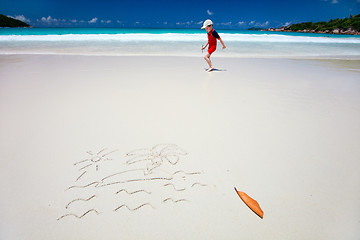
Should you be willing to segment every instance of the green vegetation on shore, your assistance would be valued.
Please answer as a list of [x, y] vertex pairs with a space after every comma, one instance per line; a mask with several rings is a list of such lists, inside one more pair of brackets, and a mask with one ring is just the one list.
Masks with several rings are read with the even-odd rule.
[[259, 31], [266, 30], [264, 28], [256, 27], [252, 27], [245, 30], [257, 31]]
[[28, 24], [16, 19], [0, 14], [0, 27], [31, 27]]
[[323, 21], [321, 22], [306, 22], [300, 23], [278, 28], [272, 28], [266, 29], [267, 31], [290, 32], [305, 32], [318, 33], [341, 34], [360, 35], [360, 14], [354, 16], [352, 15], [348, 18], [340, 19], [338, 18], [334, 20], [332, 19], [328, 22]]
[[360, 31], [360, 14], [355, 16], [352, 15], [348, 18], [341, 19], [337, 18], [338, 19], [332, 19], [328, 22], [323, 21], [321, 22], [307, 22], [295, 24], [293, 24], [284, 28], [284, 30], [295, 31], [300, 31], [305, 32], [303, 31], [314, 32], [330, 33], [349, 34], [358, 34]]
[[338, 18], [334, 20], [332, 19], [328, 22], [323, 21], [314, 23], [312, 22], [308, 22], [290, 25], [287, 29], [294, 31], [303, 30], [311, 30], [324, 31], [329, 30], [331, 31], [337, 28], [341, 30], [341, 29], [346, 30], [350, 28], [351, 28], [357, 31], [360, 31], [360, 14], [355, 16], [350, 16], [350, 18], [338, 19]]

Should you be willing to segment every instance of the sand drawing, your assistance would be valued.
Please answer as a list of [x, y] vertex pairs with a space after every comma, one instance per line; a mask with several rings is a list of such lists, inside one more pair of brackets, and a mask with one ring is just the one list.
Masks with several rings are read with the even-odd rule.
[[89, 201], [95, 197], [97, 196], [95, 195], [93, 195], [87, 199], [82, 199], [78, 198], [80, 199], [75, 199], [71, 201], [67, 204], [65, 208], [68, 209], [71, 204], [77, 201]]
[[[87, 151], [86, 153], [91, 156], [87, 158], [78, 162], [74, 163], [74, 166], [80, 165], [79, 171], [82, 171], [81, 175], [75, 180], [78, 181], [87, 171], [84, 169], [95, 166], [94, 170], [97, 171], [99, 171], [99, 166], [102, 162], [106, 161], [110, 161], [114, 159], [110, 158], [107, 157], [107, 156], [113, 153], [118, 151], [119, 150], [114, 150], [107, 152], [107, 148], [105, 148], [96, 153], [94, 153], [91, 151]], [[82, 165], [86, 164], [85, 165], [85, 166]]]
[[116, 211], [120, 209], [120, 208], [125, 207], [129, 210], [131, 211], [135, 211], [147, 205], [153, 208], [154, 210], [155, 208], [149, 203], [146, 203], [142, 204], [139, 206], [135, 208], [130, 208], [129, 206], [125, 204], [121, 205], [115, 209], [113, 210]]
[[146, 174], [151, 174], [153, 170], [159, 167], [165, 162], [167, 162], [172, 165], [176, 165], [180, 160], [180, 156], [184, 156], [189, 154], [174, 144], [158, 144], [153, 147], [148, 149], [144, 148], [131, 151], [125, 155], [131, 158], [125, 162], [128, 164], [133, 164], [141, 162], [146, 162]]
[[165, 203], [169, 201], [173, 201], [172, 202], [176, 203], [184, 201], [189, 201], [187, 199], [183, 199], [175, 200], [171, 198], [167, 198], [162, 201]]
[[[188, 155], [186, 151], [174, 144], [158, 144], [148, 148], [140, 148], [130, 151], [123, 155], [117, 150], [109, 150], [105, 147], [99, 151], [86, 151], [87, 158], [74, 163], [75, 172], [82, 172], [75, 179], [74, 183], [65, 189], [65, 193], [73, 196], [65, 206], [65, 210], [70, 211], [57, 219], [60, 220], [66, 217], [71, 216], [81, 219], [93, 211], [97, 215], [111, 211], [126, 214], [126, 211], [119, 211], [123, 208], [127, 208], [130, 212], [137, 211], [147, 211], [146, 209], [155, 209], [165, 203], [174, 203], [189, 202], [188, 199], [192, 191], [196, 191], [209, 185], [198, 182], [203, 172], [199, 171], [190, 171], [182, 166]], [[78, 194], [82, 196], [86, 193], [89, 197], [73, 197]], [[87, 209], [91, 209], [81, 214], [77, 214]], [[179, 198], [179, 194], [183, 195], [183, 198]], [[111, 203], [110, 206], [104, 202]], [[194, 189], [195, 185], [199, 188]], [[111, 204], [115, 204], [112, 208]]]
[[172, 180], [172, 178], [159, 177], [156, 177], [152, 178], [148, 178], [132, 179], [121, 181], [112, 182], [108, 183], [104, 183], [103, 181], [93, 182], [86, 185], [75, 185], [71, 186], [65, 190], [68, 190], [76, 188], [86, 188], [90, 186], [93, 186], [97, 188], [104, 187], [112, 185], [123, 184], [133, 182], [151, 181], [160, 180]]
[[77, 182], [81, 177], [87, 173], [87, 171], [84, 171], [75, 181]]
[[131, 192], [128, 192], [126, 189], [122, 189], [116, 192], [116, 194], [118, 194], [122, 192], [124, 192], [130, 195], [142, 192], [149, 194], [150, 194], [152, 193], [145, 190], [143, 190], [143, 189]]
[[172, 183], [166, 183], [168, 184], [164, 184], [164, 186], [172, 186], [175, 191], [183, 191], [187, 189], [183, 188], [176, 188], [174, 184]]
[[85, 213], [80, 216], [77, 215], [72, 213], [68, 214], [66, 214], [58, 218], [57, 220], [59, 220], [65, 217], [69, 216], [73, 216], [79, 219], [80, 219], [86, 215], [91, 212], [95, 212], [98, 216], [100, 214], [97, 210], [93, 209], [86, 211]]
[[198, 185], [199, 186], [206, 187], [209, 185], [205, 184], [204, 184], [197, 182], [194, 183], [190, 186], [193, 187]]

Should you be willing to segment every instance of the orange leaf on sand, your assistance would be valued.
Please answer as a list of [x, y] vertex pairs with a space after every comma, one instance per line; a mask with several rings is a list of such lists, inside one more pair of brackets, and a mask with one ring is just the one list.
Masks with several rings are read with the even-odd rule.
[[259, 205], [257, 201], [248, 196], [246, 193], [238, 191], [236, 188], [234, 188], [237, 193], [239, 196], [248, 207], [261, 218], [263, 218], [263, 212]]

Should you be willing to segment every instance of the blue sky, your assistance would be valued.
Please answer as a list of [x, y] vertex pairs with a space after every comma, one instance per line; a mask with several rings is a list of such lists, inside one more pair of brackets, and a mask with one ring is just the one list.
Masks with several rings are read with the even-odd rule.
[[1, 14], [14, 17], [26, 22], [35, 27], [137, 27], [184, 28], [197, 28], [201, 26], [201, 22], [208, 18], [213, 20], [216, 28], [229, 29], [242, 29], [252, 27], [276, 27], [306, 21], [327, 21], [331, 19], [347, 17], [351, 14], [355, 15], [360, 14], [360, 0], [304, 0], [300, 1], [282, 0], [268, 1], [264, 0], [234, 1], [194, 0], [162, 1], [129, 0], [125, 1], [115, 0], [0, 0], [0, 6]]

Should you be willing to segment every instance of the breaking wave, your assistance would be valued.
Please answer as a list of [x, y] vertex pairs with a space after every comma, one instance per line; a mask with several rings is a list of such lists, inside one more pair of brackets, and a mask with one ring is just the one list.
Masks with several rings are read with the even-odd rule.
[[[0, 35], [0, 42], [13, 41], [30, 41], [53, 42], [64, 41], [68, 42], [72, 41], [79, 42], [147, 42], [201, 42], [206, 41], [206, 34], [196, 34], [174, 33], [153, 34], [145, 33], [128, 33], [124, 34], [75, 34], [53, 35]], [[296, 36], [276, 34], [236, 34], [222, 33], [221, 36], [227, 42], [257, 42], [280, 43], [317, 43], [350, 44], [360, 44], [360, 38], [352, 37], [345, 38], [325, 37]]]

